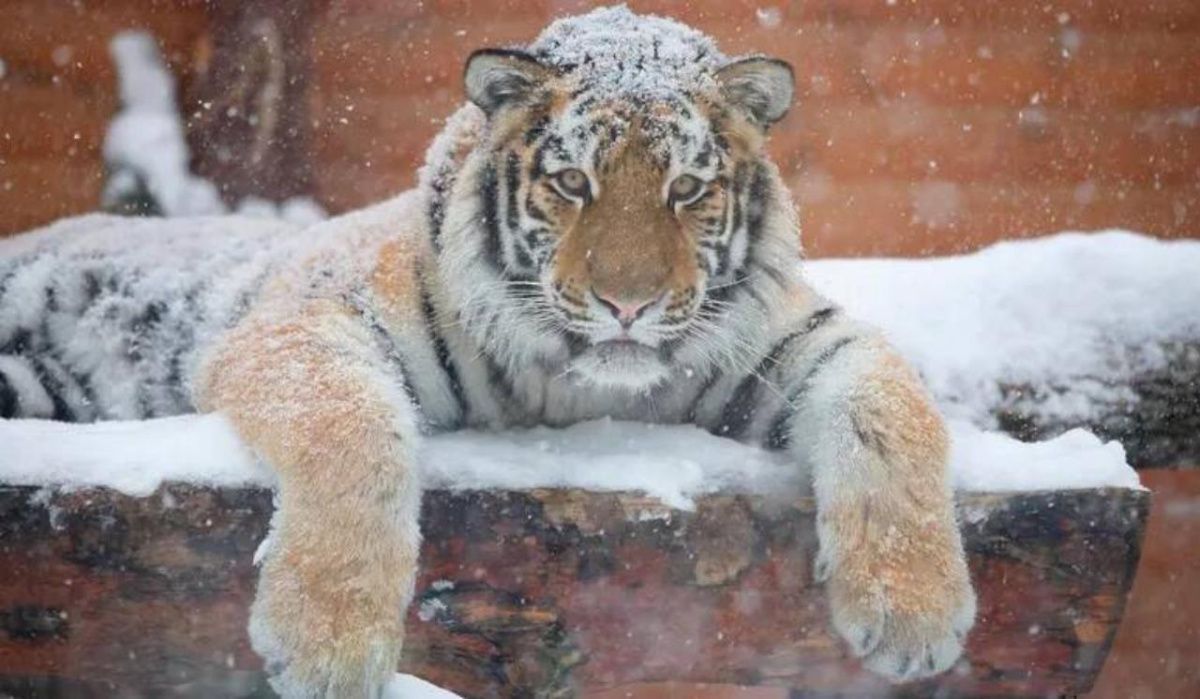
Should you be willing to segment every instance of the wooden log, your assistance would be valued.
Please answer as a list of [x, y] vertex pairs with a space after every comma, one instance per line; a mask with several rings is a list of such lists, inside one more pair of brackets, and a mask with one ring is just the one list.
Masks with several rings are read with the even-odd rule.
[[[694, 512], [675, 511], [641, 495], [543, 490], [528, 492], [429, 492], [424, 500], [422, 569], [410, 614], [403, 668], [469, 697], [564, 697], [631, 682], [661, 680], [783, 686], [819, 693], [848, 690], [864, 696], [894, 691], [884, 681], [862, 671], [829, 629], [824, 595], [810, 571], [816, 545], [811, 499], [785, 504], [757, 497], [717, 496], [702, 499]], [[267, 528], [272, 496], [265, 490], [219, 490], [171, 483], [145, 499], [100, 489], [58, 494], [27, 487], [0, 487], [0, 692], [46, 696], [268, 696], [258, 660], [250, 649], [244, 628], [256, 578], [251, 558]], [[1150, 495], [1145, 491], [1104, 490], [962, 495], [958, 507], [981, 606], [964, 661], [941, 678], [900, 688], [904, 696], [1049, 695], [1087, 692], [1108, 651], [1134, 577]]]

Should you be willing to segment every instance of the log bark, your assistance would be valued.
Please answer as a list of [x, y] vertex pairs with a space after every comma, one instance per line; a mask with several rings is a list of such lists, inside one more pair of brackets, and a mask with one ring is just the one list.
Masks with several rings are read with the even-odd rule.
[[[429, 492], [424, 501], [422, 564], [402, 668], [470, 697], [566, 697], [632, 682], [660, 680], [782, 686], [815, 693], [852, 690], [856, 696], [897, 695], [897, 690], [861, 670], [829, 629], [824, 598], [809, 569], [816, 549], [812, 500], [782, 503], [756, 497], [718, 496], [702, 499], [694, 512], [676, 511], [640, 495], [546, 490], [529, 492]], [[271, 494], [262, 490], [219, 490], [173, 484], [144, 499], [102, 489], [54, 494], [27, 487], [0, 487], [0, 692], [42, 696], [268, 696], [258, 661], [249, 647], [244, 627], [256, 577], [251, 558], [270, 520]], [[1127, 489], [961, 496], [960, 515], [981, 607], [964, 661], [935, 680], [898, 688], [900, 696], [1051, 695], [1087, 692], [1105, 657], [1124, 608], [1138, 559], [1150, 494]]]

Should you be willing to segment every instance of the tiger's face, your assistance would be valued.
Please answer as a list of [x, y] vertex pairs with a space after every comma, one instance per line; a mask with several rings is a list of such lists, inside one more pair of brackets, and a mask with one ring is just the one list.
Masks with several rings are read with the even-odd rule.
[[526, 306], [540, 333], [560, 337], [569, 354], [567, 370], [588, 383], [645, 390], [667, 379], [680, 348], [703, 340], [719, 323], [724, 303], [717, 290], [735, 285], [745, 272], [756, 226], [761, 225], [764, 178], [763, 132], [789, 108], [792, 91], [791, 70], [781, 62], [761, 58], [730, 64], [693, 89], [660, 90], [651, 95], [594, 90], [573, 71], [551, 68], [526, 53], [488, 50], [476, 53], [467, 64], [467, 94], [489, 116], [479, 185], [487, 252], [508, 294]]

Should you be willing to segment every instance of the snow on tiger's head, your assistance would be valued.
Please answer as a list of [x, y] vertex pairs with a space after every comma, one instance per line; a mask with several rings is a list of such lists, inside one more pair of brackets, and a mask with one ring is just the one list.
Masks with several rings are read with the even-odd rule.
[[727, 291], [749, 278], [766, 211], [781, 185], [762, 150], [766, 129], [786, 114], [794, 92], [789, 65], [770, 58], [728, 59], [706, 35], [669, 19], [636, 15], [622, 6], [556, 21], [525, 49], [483, 49], [467, 61], [464, 79], [469, 102], [434, 144], [423, 177], [432, 194], [431, 221], [450, 291], [482, 343], [515, 362], [565, 355], [568, 369], [586, 382], [644, 390], [666, 379], [679, 358], [725, 350], [719, 339], [722, 317], [733, 307]]

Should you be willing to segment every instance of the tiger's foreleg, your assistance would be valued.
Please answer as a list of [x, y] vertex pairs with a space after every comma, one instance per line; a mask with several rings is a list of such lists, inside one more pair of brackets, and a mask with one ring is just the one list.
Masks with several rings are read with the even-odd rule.
[[961, 655], [963, 638], [974, 622], [975, 601], [956, 520], [947, 470], [948, 441], [944, 425], [916, 375], [874, 331], [834, 322], [801, 343], [804, 348], [785, 361], [780, 373], [790, 402], [776, 420], [776, 435], [797, 457], [812, 468], [818, 511], [819, 556], [816, 565], [816, 579], [826, 582], [833, 625], [869, 669], [896, 680], [908, 680], [945, 671]]
[[202, 408], [225, 413], [245, 441], [273, 466], [278, 476], [277, 508], [251, 613], [250, 632], [253, 648], [265, 659], [273, 687], [284, 697], [375, 698], [396, 668], [403, 637], [402, 615], [411, 597], [419, 545], [418, 513], [420, 496], [414, 458], [418, 435], [416, 410], [395, 377], [387, 375], [384, 359], [367, 331], [335, 303], [316, 302], [289, 323], [247, 321], [232, 332], [209, 359], [196, 384]]

